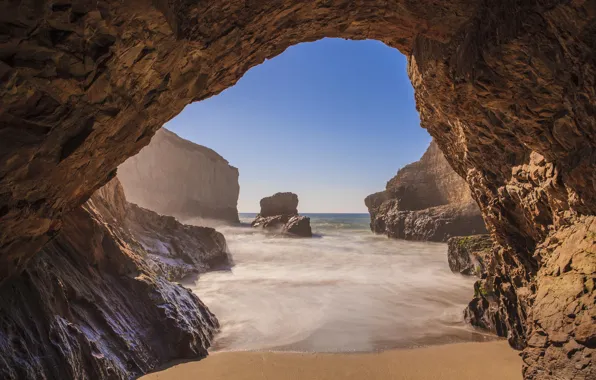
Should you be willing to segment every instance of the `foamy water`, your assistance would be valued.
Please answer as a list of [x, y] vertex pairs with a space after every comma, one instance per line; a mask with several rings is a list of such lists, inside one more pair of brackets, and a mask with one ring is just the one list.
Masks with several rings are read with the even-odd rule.
[[[451, 273], [448, 267], [446, 244], [397, 241], [373, 235], [368, 228], [368, 215], [310, 215], [314, 233], [321, 235], [312, 239], [287, 238], [247, 227], [219, 228], [226, 237], [235, 265], [230, 272], [216, 272], [202, 275], [192, 288], [217, 316], [221, 324], [221, 330], [212, 350], [282, 350], [324, 352], [360, 352], [443, 343], [493, 339], [463, 324], [463, 310], [473, 293], [473, 279]], [[246, 222], [253, 216], [244, 215]]]

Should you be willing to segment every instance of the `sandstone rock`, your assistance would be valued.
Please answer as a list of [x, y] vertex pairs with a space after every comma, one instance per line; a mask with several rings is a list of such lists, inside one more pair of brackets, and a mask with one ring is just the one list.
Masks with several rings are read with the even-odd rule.
[[[561, 267], [557, 262], [543, 259], [543, 243], [569, 227], [583, 223], [582, 218], [596, 215], [594, 90], [596, 83], [593, 1], [382, 1], [349, 1], [213, 2], [199, 1], [112, 2], [100, 0], [94, 2], [41, 0], [32, 2], [0, 2], [0, 11], [9, 22], [3, 23], [0, 53], [0, 283], [6, 284], [12, 276], [18, 276], [40, 249], [60, 232], [65, 218], [115, 175], [116, 166], [148, 144], [154, 132], [191, 102], [208, 98], [232, 86], [247, 70], [295, 44], [330, 37], [379, 40], [405, 53], [422, 125], [431, 134], [452, 168], [469, 184], [493, 239], [501, 248], [495, 258], [500, 296], [513, 319], [507, 322], [522, 340], [532, 324], [525, 316], [534, 315], [532, 301]], [[525, 359], [526, 379], [554, 379], [560, 373], [586, 379], [591, 377], [592, 366], [571, 356], [560, 359], [555, 345], [529, 351]], [[561, 322], [550, 330], [570, 335], [568, 319], [577, 304], [553, 302], [553, 306], [566, 308], [552, 313]], [[591, 350], [590, 340], [578, 342], [569, 335], [568, 343]], [[593, 312], [595, 305], [582, 303], [582, 316]], [[54, 349], [34, 357], [58, 355]], [[584, 293], [572, 296], [579, 301]], [[588, 254], [583, 261], [594, 261]], [[590, 336], [581, 329], [579, 336]]]
[[161, 214], [174, 216], [182, 221], [190, 219], [208, 219], [221, 220], [233, 223], [238, 223], [237, 203], [239, 194], [238, 170], [230, 165], [225, 159], [212, 150], [181, 138], [172, 132], [162, 127], [155, 135], [148, 146], [119, 166], [118, 177], [122, 184], [128, 201]]
[[[13, 278], [0, 289], [0, 364], [0, 379], [130, 379], [154, 369], [174, 359], [194, 359], [206, 356], [210, 342], [218, 326], [217, 320], [206, 307], [190, 290], [168, 281], [160, 272], [171, 276], [181, 269], [181, 265], [172, 265], [173, 271], [163, 271], [152, 264], [151, 251], [141, 248], [147, 244], [136, 240], [136, 236], [127, 227], [123, 218], [131, 215], [118, 182], [114, 179], [97, 193], [84, 205], [67, 216], [62, 231], [30, 263], [22, 274]], [[200, 238], [205, 246], [225, 244], [222, 236], [213, 236], [214, 231], [203, 231], [179, 250], [186, 249]], [[146, 230], [160, 231], [162, 237], [181, 228], [169, 226], [162, 230], [160, 225], [150, 224]], [[185, 258], [202, 259], [205, 252], [212, 253], [221, 249], [212, 247], [200, 252], [187, 252]], [[139, 221], [139, 214], [152, 213], [138, 208], [132, 211], [132, 223]], [[193, 227], [185, 238], [192, 239]], [[157, 257], [166, 257], [162, 252]]]
[[269, 197], [262, 198], [260, 202], [260, 211], [259, 215], [263, 217], [267, 217], [279, 215], [297, 215], [298, 198], [296, 194], [289, 192], [285, 192], [283, 193], [277, 193]]
[[260, 202], [261, 209], [259, 213], [251, 224], [254, 227], [259, 227], [269, 229], [275, 229], [284, 234], [300, 237], [312, 237], [312, 232], [310, 224], [310, 218], [298, 215], [297, 207], [298, 205], [298, 195], [289, 192], [277, 193], [269, 197], [262, 198]]
[[288, 234], [301, 237], [312, 237], [312, 232], [310, 224], [310, 218], [303, 216], [292, 216], [288, 221], [283, 227], [282, 232]]
[[432, 142], [420, 161], [408, 165], [398, 171], [397, 175], [388, 182], [385, 191], [369, 195], [365, 200], [371, 217], [371, 230], [376, 233], [385, 234], [390, 237], [410, 240], [445, 241], [453, 236], [469, 235], [486, 232], [479, 208], [472, 198], [468, 185], [448, 164], [435, 142]]
[[471, 236], [463, 236], [453, 237], [448, 240], [448, 261], [451, 271], [467, 275], [474, 275], [480, 278], [485, 271], [485, 263], [489, 260], [492, 255], [493, 243], [489, 235], [473, 235]]

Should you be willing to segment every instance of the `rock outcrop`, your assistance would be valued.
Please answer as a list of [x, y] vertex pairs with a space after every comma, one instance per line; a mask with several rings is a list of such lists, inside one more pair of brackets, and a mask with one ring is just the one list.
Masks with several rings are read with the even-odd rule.
[[[331, 37], [380, 40], [408, 56], [408, 68], [422, 125], [429, 131], [452, 168], [468, 183], [493, 239], [502, 248], [494, 259], [500, 266], [497, 288], [509, 310], [519, 310], [520, 319], [507, 322], [518, 331], [524, 351], [524, 377], [529, 380], [556, 379], [560, 372], [573, 379], [594, 378], [594, 343], [583, 334], [577, 315], [593, 315], [596, 305], [582, 301], [581, 314], [567, 313], [567, 306], [594, 296], [590, 287], [559, 299], [557, 284], [572, 280], [589, 268], [557, 272], [556, 256], [567, 256], [587, 240], [563, 241], [578, 237], [570, 232], [588, 228], [587, 220], [596, 214], [596, 124], [595, 111], [596, 65], [594, 1], [485, 1], [465, 0], [443, 1], [282, 1], [278, 2], [212, 1], [9, 1], [0, 3], [2, 32], [0, 48], [0, 285], [20, 277], [30, 260], [66, 225], [66, 217], [113, 177], [115, 168], [146, 145], [158, 129], [191, 102], [203, 100], [233, 86], [250, 68], [296, 44]], [[593, 255], [577, 253], [585, 261], [594, 263]], [[42, 357], [60, 355], [49, 348]]]
[[433, 140], [421, 159], [400, 169], [395, 177], [388, 181], [385, 191], [369, 195], [365, 200], [371, 219], [371, 230], [376, 233], [399, 239], [431, 241], [446, 241], [449, 237], [485, 233], [486, 231], [479, 208], [473, 199], [468, 185], [450, 166]]
[[485, 271], [486, 262], [494, 255], [492, 251], [494, 243], [488, 234], [483, 235], [461, 236], [453, 237], [448, 240], [448, 260], [449, 266], [452, 272], [459, 273], [465, 275], [474, 275], [480, 278]]
[[288, 192], [277, 193], [269, 197], [262, 198], [260, 202], [260, 212], [251, 224], [254, 227], [279, 230], [281, 233], [292, 236], [305, 237], [312, 237], [312, 230], [310, 224], [310, 218], [298, 215], [297, 207], [299, 202], [296, 194]]
[[[169, 281], [192, 272], [198, 272], [227, 260], [225, 241], [222, 235], [211, 229], [181, 225], [171, 217], [162, 217], [152, 212], [127, 203], [119, 183], [116, 178], [100, 189], [85, 205], [66, 216], [62, 230], [29, 264], [24, 272], [8, 281], [0, 290], [0, 379], [130, 379], [175, 359], [198, 358], [205, 356], [219, 322], [191, 291]], [[156, 252], [154, 245], [161, 245]]]
[[232, 166], [222, 157], [213, 150], [181, 138], [172, 132], [162, 127], [155, 135], [148, 146], [144, 147], [138, 154], [125, 161], [118, 169], [118, 176], [123, 186], [128, 201], [161, 214], [174, 216], [182, 221], [193, 219], [207, 219], [220, 220], [232, 223], [239, 223], [237, 205], [239, 193], [238, 169]]

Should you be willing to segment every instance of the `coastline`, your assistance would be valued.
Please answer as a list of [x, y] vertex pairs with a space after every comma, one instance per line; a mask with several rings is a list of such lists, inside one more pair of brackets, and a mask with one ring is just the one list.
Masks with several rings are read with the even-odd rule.
[[213, 353], [203, 360], [178, 364], [164, 370], [143, 376], [139, 380], [189, 380], [193, 379], [226, 380], [337, 380], [341, 379], [352, 380], [370, 379], [381, 380], [520, 380], [522, 361], [517, 351], [511, 349], [505, 340], [482, 343], [458, 343], [420, 348], [391, 350], [377, 353], [302, 353], [280, 352], [219, 352]]

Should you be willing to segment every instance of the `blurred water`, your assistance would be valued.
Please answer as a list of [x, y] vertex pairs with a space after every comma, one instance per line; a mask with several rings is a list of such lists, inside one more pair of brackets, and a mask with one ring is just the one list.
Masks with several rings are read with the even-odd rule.
[[[327, 352], [357, 352], [455, 342], [494, 339], [463, 324], [463, 309], [472, 297], [474, 279], [450, 273], [447, 262], [446, 244], [399, 241], [373, 235], [368, 229], [368, 214], [309, 214], [313, 230], [319, 237], [308, 239], [289, 238], [246, 227], [219, 227], [226, 237], [235, 262], [232, 272], [215, 272], [202, 275], [192, 288], [217, 316], [222, 327], [212, 350], [281, 350]], [[241, 214], [242, 222], [251, 222], [254, 214]]]

